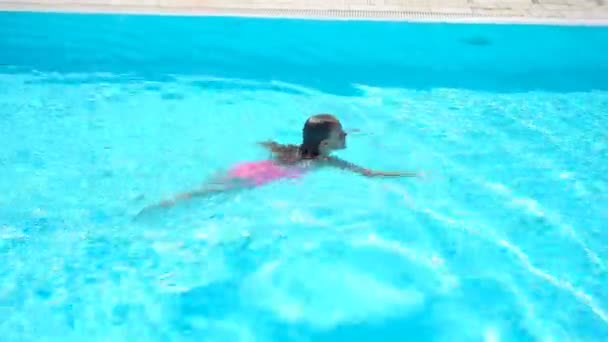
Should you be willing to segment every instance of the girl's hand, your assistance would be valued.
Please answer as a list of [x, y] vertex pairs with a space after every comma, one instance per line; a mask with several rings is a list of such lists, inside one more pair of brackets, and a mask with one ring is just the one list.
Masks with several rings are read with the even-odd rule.
[[372, 177], [376, 176], [393, 177], [420, 177], [421, 173], [416, 172], [412, 171], [398, 172], [388, 172], [380, 171], [366, 170], [365, 175], [368, 176]]

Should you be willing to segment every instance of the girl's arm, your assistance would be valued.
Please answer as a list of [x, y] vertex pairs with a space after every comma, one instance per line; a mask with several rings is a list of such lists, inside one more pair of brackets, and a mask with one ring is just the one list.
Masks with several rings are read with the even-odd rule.
[[418, 177], [422, 175], [417, 172], [413, 171], [391, 172], [381, 171], [377, 171], [366, 168], [359, 166], [347, 161], [334, 157], [330, 157], [325, 160], [331, 166], [336, 167], [354, 172], [362, 175], [368, 177], [379, 177], [377, 176], [386, 177]]

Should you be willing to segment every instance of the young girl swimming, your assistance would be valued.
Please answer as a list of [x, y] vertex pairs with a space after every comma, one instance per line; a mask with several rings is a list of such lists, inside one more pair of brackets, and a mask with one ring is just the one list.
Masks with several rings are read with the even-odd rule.
[[343, 129], [341, 124], [337, 118], [329, 114], [318, 114], [308, 118], [303, 127], [303, 139], [301, 145], [284, 145], [271, 141], [259, 143], [272, 153], [273, 159], [268, 160], [240, 163], [234, 166], [226, 174], [207, 183], [205, 187], [195, 191], [179, 194], [173, 198], [147, 208], [174, 205], [177, 201], [199, 196], [208, 195], [238, 189], [263, 185], [276, 180], [288, 178], [299, 178], [306, 172], [314, 168], [326, 166], [335, 167], [351, 171], [369, 177], [383, 176], [388, 177], [418, 177], [418, 173], [409, 171], [403, 172], [385, 172], [368, 169], [343, 160], [331, 155], [331, 151], [346, 149], [346, 133]]

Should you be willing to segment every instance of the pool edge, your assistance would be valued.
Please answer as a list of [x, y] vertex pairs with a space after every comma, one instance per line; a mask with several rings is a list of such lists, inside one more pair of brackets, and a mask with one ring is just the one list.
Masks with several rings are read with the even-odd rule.
[[29, 12], [105, 14], [144, 15], [193, 16], [219, 16], [291, 19], [328, 20], [390, 21], [413, 22], [467, 23], [474, 24], [530, 24], [576, 26], [608, 26], [608, 18], [580, 18], [537, 16], [488, 15], [482, 15], [466, 11], [448, 11], [388, 10], [354, 10], [332, 9], [297, 9], [275, 8], [225, 8], [200, 6], [196, 7], [177, 7], [113, 5], [63, 4], [48, 5], [35, 3], [17, 3], [0, 1], [0, 12]]

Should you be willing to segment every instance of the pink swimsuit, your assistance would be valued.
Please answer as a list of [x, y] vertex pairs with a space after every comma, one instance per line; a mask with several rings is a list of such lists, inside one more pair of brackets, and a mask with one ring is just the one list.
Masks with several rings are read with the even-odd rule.
[[283, 178], [300, 178], [304, 171], [294, 166], [291, 167], [278, 164], [271, 160], [263, 160], [265, 161], [246, 162], [237, 164], [229, 170], [229, 176], [252, 182], [255, 185], [260, 185]]

